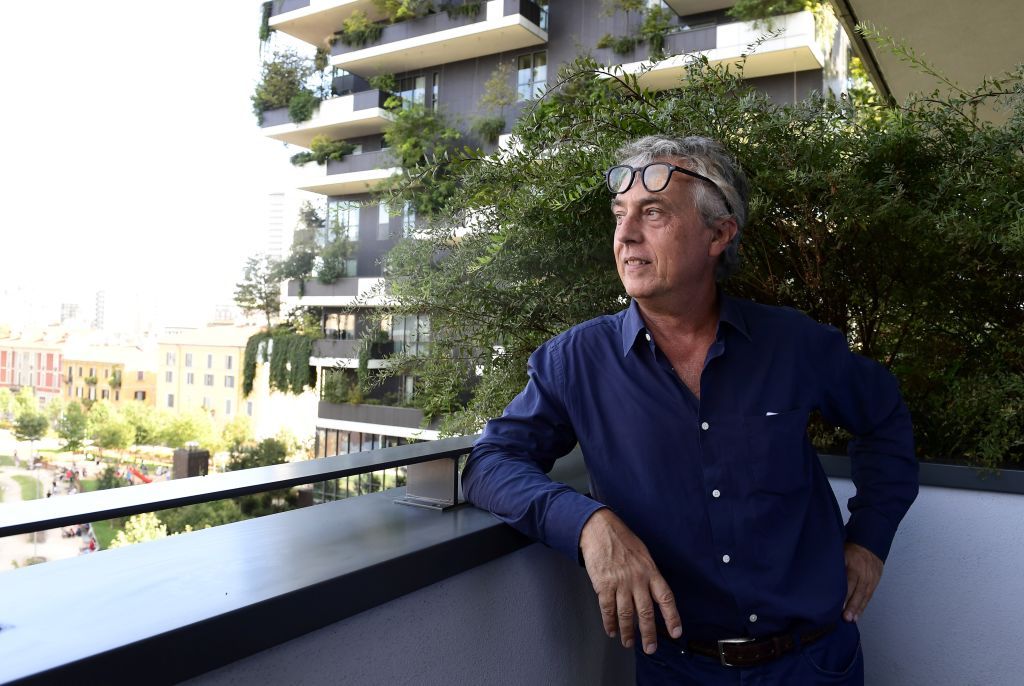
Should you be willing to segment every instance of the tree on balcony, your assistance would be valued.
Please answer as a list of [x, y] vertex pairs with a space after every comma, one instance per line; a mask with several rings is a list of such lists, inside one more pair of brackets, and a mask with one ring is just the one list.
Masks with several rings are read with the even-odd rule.
[[[527, 357], [540, 343], [575, 323], [623, 309], [627, 302], [610, 261], [612, 223], [603, 176], [620, 144], [647, 134], [684, 133], [718, 138], [735, 154], [751, 181], [750, 219], [740, 247], [744, 268], [725, 286], [730, 293], [765, 303], [792, 306], [845, 332], [852, 348], [889, 366], [899, 379], [914, 418], [920, 455], [990, 466], [1024, 463], [1024, 278], [1024, 197], [1024, 66], [969, 90], [953, 85], [898, 106], [855, 109], [848, 101], [816, 97], [783, 106], [749, 87], [735, 70], [695, 61], [673, 94], [647, 92], [637, 79], [583, 61], [562, 72], [557, 86], [512, 131], [520, 144], [500, 155], [447, 158], [442, 165], [455, 190], [416, 239], [400, 243], [387, 259], [396, 313], [428, 313], [436, 335], [421, 362], [425, 379], [435, 371], [437, 402], [460, 409], [445, 425], [447, 431], [472, 431], [497, 414], [524, 385]], [[442, 382], [456, 374], [477, 379], [467, 403]], [[836, 449], [838, 436], [815, 424], [811, 433], [819, 447]], [[977, 117], [979, 106], [995, 103], [1006, 116], [996, 124]]]
[[478, 110], [486, 114], [476, 117], [473, 124], [473, 130], [480, 138], [489, 143], [495, 144], [506, 125], [505, 110], [516, 103], [518, 96], [517, 90], [513, 84], [513, 65], [509, 62], [500, 62], [484, 85], [484, 90], [478, 102]]
[[310, 84], [312, 78], [317, 72], [311, 60], [292, 50], [274, 52], [272, 58], [263, 63], [260, 79], [251, 98], [253, 110], [259, 123], [263, 124], [263, 113], [270, 110], [287, 107], [292, 118], [296, 123], [307, 120], [311, 117], [314, 108], [319, 99]]
[[107, 382], [111, 389], [118, 390], [122, 387], [122, 371], [116, 368], [108, 379]]

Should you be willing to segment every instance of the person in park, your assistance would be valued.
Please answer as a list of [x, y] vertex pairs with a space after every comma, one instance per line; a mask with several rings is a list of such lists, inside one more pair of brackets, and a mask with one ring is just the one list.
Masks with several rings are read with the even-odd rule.
[[[466, 499], [584, 565], [595, 590], [606, 634], [635, 649], [637, 684], [862, 684], [864, 667], [857, 624], [877, 586], [898, 525], [917, 495], [918, 477], [910, 417], [894, 377], [881, 365], [851, 352], [843, 333], [789, 308], [767, 306], [727, 296], [721, 284], [738, 265], [738, 244], [748, 213], [748, 182], [732, 156], [718, 142], [695, 136], [679, 139], [651, 136], [624, 145], [606, 176], [615, 224], [613, 250], [618, 273], [631, 302], [625, 311], [584, 322], [542, 344], [529, 359], [527, 386], [477, 440], [462, 476]], [[844, 519], [806, 431], [811, 412], [853, 434], [849, 449], [856, 495], [848, 501], [849, 521]], [[592, 482], [590, 498], [546, 476], [555, 461], [580, 444]]]

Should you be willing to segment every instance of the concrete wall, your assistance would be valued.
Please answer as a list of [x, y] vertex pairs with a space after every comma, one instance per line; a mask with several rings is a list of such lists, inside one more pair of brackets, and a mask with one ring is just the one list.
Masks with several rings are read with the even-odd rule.
[[[603, 636], [591, 588], [583, 571], [540, 545], [533, 546], [194, 680], [195, 684], [305, 683], [412, 684], [594, 685], [631, 683], [632, 657]], [[881, 584], [861, 621], [866, 667], [866, 683], [873, 686], [1018, 685], [1024, 672], [1024, 653], [1019, 631], [1024, 610], [1024, 496], [924, 486], [895, 540]], [[836, 478], [831, 482], [842, 507], [852, 494], [852, 483]]]
[[[891, 549], [881, 584], [859, 623], [866, 662], [866, 683], [873, 686], [1014, 685], [1024, 682], [1024, 641], [1020, 634], [1024, 608], [1024, 495], [995, 493], [925, 486], [905, 519]], [[842, 510], [854, 490], [848, 480], [831, 480]]]
[[583, 569], [543, 546], [534, 545], [267, 651], [186, 682], [194, 686], [222, 686], [266, 683], [349, 684], [388, 686], [446, 684], [453, 686], [534, 686], [545, 684], [600, 686], [620, 686], [633, 682], [633, 656], [603, 634], [597, 605]]

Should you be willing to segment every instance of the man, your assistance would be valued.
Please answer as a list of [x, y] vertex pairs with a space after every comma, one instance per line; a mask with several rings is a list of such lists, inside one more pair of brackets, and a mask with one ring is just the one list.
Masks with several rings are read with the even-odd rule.
[[[466, 497], [527, 534], [584, 563], [597, 594], [606, 633], [636, 650], [638, 684], [756, 684], [863, 683], [863, 666], [856, 623], [875, 590], [896, 528], [917, 494], [917, 470], [908, 412], [892, 376], [876, 363], [851, 353], [842, 334], [790, 309], [763, 306], [725, 296], [715, 283], [736, 266], [738, 238], [747, 216], [747, 186], [742, 172], [721, 145], [708, 139], [647, 137], [624, 147], [607, 175], [615, 220], [614, 253], [619, 276], [632, 301], [627, 311], [585, 322], [545, 343], [530, 357], [528, 385], [499, 419], [491, 420], [475, 446], [462, 478]], [[852, 478], [857, 488], [847, 525], [805, 432], [811, 411], [851, 431]], [[554, 461], [580, 443], [592, 483], [592, 500], [546, 477]]]

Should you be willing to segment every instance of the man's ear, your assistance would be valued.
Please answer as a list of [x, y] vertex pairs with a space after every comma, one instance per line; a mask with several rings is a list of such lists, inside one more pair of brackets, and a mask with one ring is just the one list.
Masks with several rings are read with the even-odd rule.
[[729, 216], [717, 219], [711, 226], [712, 236], [712, 240], [709, 246], [709, 256], [716, 257], [722, 254], [738, 232], [738, 225], [734, 216], [730, 215]]

